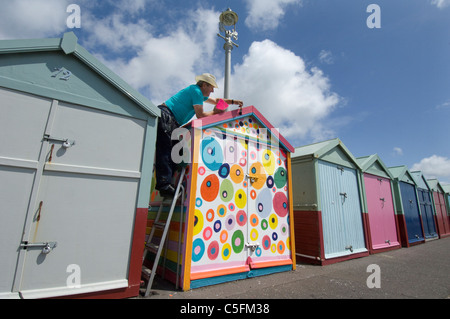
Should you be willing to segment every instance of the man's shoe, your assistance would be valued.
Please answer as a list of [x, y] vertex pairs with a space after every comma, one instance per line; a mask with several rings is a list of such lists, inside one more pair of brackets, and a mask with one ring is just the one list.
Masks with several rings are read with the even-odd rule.
[[173, 198], [175, 195], [175, 188], [171, 185], [169, 185], [160, 190], [160, 193], [161, 197], [166, 198]]

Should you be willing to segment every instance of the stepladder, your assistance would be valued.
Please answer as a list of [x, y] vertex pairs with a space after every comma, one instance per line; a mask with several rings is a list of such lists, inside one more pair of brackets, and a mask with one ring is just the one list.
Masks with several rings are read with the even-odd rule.
[[[151, 293], [153, 284], [160, 261], [162, 261], [162, 268], [164, 274], [164, 267], [166, 259], [166, 255], [162, 256], [163, 252], [167, 252], [168, 235], [169, 233], [171, 221], [179, 199], [181, 200], [179, 206], [181, 210], [178, 243], [176, 279], [175, 287], [178, 289], [179, 283], [179, 272], [182, 236], [182, 225], [185, 194], [185, 189], [183, 182], [186, 171], [186, 166], [182, 167], [179, 177], [174, 197], [165, 197], [161, 202], [148, 238], [146, 242], [143, 256], [142, 275], [146, 282], [144, 297], [148, 297]], [[145, 262], [149, 252], [155, 255], [152, 267], [147, 267]], [[166, 219], [163, 218], [163, 213], [164, 207], [169, 207], [169, 211]], [[160, 238], [156, 238], [154, 234], [161, 233], [162, 230], [162, 234]]]

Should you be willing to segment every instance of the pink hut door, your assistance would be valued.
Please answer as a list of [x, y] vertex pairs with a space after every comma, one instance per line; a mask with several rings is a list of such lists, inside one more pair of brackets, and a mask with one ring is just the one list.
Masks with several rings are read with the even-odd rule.
[[393, 204], [390, 180], [385, 178], [368, 174], [365, 174], [364, 177], [366, 192], [368, 210], [372, 247], [374, 249], [386, 248], [398, 245], [395, 215]]

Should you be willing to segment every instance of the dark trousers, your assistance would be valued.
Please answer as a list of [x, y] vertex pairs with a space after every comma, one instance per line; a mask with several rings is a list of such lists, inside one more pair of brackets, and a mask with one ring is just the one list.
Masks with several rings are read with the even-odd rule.
[[156, 189], [161, 190], [171, 184], [173, 173], [176, 168], [176, 164], [173, 163], [171, 156], [172, 148], [175, 143], [171, 138], [172, 133], [179, 125], [171, 111], [164, 105], [157, 106], [161, 111], [161, 116], [158, 120], [155, 163], [156, 173]]

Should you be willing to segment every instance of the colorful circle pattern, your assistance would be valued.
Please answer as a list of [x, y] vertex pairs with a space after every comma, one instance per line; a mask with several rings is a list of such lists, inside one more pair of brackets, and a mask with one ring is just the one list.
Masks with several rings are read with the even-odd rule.
[[[202, 162], [196, 172], [200, 183], [198, 196], [195, 201], [194, 226], [194, 239], [192, 247], [192, 262], [200, 264], [208, 264], [208, 260], [218, 262], [237, 259], [231, 256], [247, 252], [245, 241], [259, 242], [260, 246], [250, 253], [253, 258], [277, 254], [285, 254], [287, 249], [290, 253], [289, 230], [289, 207], [286, 193], [287, 189], [286, 153], [282, 150], [267, 149], [264, 143], [250, 143], [248, 139], [233, 137], [228, 130], [232, 130], [240, 134], [249, 134], [259, 138], [261, 134], [266, 135], [253, 118], [249, 117], [238, 121], [233, 120], [206, 132], [200, 146], [201, 158]], [[246, 178], [247, 174], [254, 179]]]

